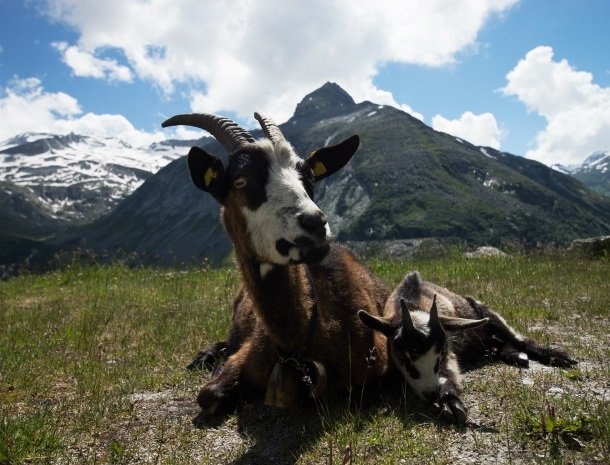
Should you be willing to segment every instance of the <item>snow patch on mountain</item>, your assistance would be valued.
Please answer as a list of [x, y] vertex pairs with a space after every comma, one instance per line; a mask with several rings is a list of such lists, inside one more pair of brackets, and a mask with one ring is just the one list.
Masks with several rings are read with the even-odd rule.
[[602, 173], [606, 173], [608, 170], [608, 166], [610, 162], [610, 151], [596, 151], [591, 155], [582, 163], [581, 170], [583, 171], [592, 170], [596, 170]]
[[552, 168], [565, 174], [570, 174], [572, 175], [582, 173], [590, 172], [594, 170], [604, 173], [608, 172], [608, 168], [610, 161], [610, 152], [601, 150], [593, 153], [580, 164], [568, 165], [554, 164]]
[[46, 207], [51, 217], [72, 222], [88, 222], [110, 211], [116, 204], [136, 190], [148, 177], [173, 160], [186, 154], [189, 148], [181, 144], [161, 143], [148, 147], [134, 147], [120, 139], [75, 135], [57, 135], [26, 133], [0, 143], [0, 181], [5, 181], [27, 188], [38, 197], [42, 205]]

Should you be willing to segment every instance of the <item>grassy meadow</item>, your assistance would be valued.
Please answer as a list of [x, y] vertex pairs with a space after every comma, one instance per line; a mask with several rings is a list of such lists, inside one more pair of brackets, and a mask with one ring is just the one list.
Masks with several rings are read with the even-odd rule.
[[537, 255], [467, 260], [456, 253], [450, 257], [406, 262], [370, 261], [370, 267], [392, 287], [410, 270], [418, 269], [426, 279], [486, 302], [518, 330], [544, 344], [558, 344], [581, 362], [573, 369], [548, 368], [532, 362], [527, 370], [495, 364], [465, 374], [463, 399], [470, 412], [470, 422], [465, 429], [436, 423], [432, 412], [420, 405], [401, 385], [387, 386], [378, 400], [366, 405], [350, 405], [340, 400], [281, 412], [256, 402], [245, 404], [234, 414], [202, 430], [192, 426], [191, 419], [198, 411], [194, 398], [209, 373], [187, 371], [184, 367], [201, 347], [224, 338], [229, 328], [231, 302], [239, 280], [232, 267], [217, 269], [206, 267], [175, 270], [74, 264], [42, 275], [23, 276], [0, 283], [0, 464], [285, 464], [304, 464], [599, 463], [610, 464], [610, 264], [607, 259], [593, 260], [563, 256]]

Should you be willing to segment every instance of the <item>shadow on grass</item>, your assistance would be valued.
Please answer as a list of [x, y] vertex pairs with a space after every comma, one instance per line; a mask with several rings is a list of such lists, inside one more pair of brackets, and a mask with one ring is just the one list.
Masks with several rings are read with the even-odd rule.
[[[349, 423], [354, 432], [363, 432], [376, 416], [394, 416], [400, 419], [404, 429], [408, 430], [417, 425], [431, 424], [440, 429], [454, 429], [460, 431], [472, 430], [484, 432], [498, 433], [495, 428], [468, 422], [464, 427], [439, 422], [440, 409], [425, 406], [411, 394], [399, 380], [388, 382], [382, 387], [377, 389], [369, 389], [367, 395], [358, 398], [357, 402], [348, 402], [345, 396], [322, 401], [319, 405], [310, 404], [286, 409], [280, 409], [266, 406], [259, 400], [242, 403], [234, 411], [238, 420], [238, 432], [245, 439], [252, 444], [242, 456], [229, 463], [233, 465], [294, 465], [301, 456], [316, 445], [321, 438], [328, 434], [332, 437], [342, 424]], [[333, 450], [333, 444], [331, 440], [326, 453], [322, 452], [326, 463], [343, 463], [341, 459], [342, 451]], [[197, 427], [204, 428], [217, 428], [228, 416], [224, 416], [206, 420]], [[331, 454], [336, 458], [333, 462], [330, 458]]]

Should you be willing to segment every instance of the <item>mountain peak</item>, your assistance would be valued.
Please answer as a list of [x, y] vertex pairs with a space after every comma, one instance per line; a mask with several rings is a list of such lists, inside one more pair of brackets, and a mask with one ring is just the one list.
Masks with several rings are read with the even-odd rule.
[[610, 152], [608, 151], [599, 150], [594, 152], [582, 163], [582, 167], [592, 167], [600, 162], [605, 159], [610, 158]]
[[295, 112], [294, 117], [298, 119], [310, 118], [315, 116], [317, 118], [326, 118], [343, 114], [351, 110], [355, 103], [352, 97], [336, 83], [328, 82], [321, 87], [304, 97], [302, 101], [297, 105]]

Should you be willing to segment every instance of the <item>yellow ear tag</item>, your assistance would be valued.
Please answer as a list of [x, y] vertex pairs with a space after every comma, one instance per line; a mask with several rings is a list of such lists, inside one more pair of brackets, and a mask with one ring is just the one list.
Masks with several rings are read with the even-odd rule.
[[316, 161], [313, 168], [314, 175], [315, 177], [319, 177], [323, 175], [327, 172], [327, 170], [325, 166], [322, 162], [318, 161]]
[[210, 167], [205, 173], [204, 177], [204, 181], [206, 188], [207, 186], [208, 188], [212, 181], [216, 178], [218, 173]]

